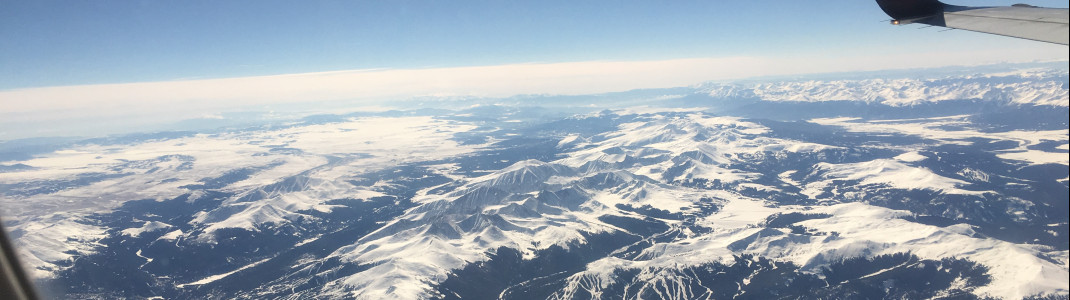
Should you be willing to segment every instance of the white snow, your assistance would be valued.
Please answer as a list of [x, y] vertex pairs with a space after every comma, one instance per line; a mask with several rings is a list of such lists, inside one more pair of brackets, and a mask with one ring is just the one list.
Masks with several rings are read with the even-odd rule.
[[[1004, 101], [1016, 104], [1062, 106], [1070, 106], [1070, 97], [1067, 90], [1059, 79], [1059, 71], [1051, 70], [1040, 76], [1036, 71], [1020, 71], [1003, 74], [988, 74], [980, 76], [957, 76], [945, 78], [927, 79], [904, 78], [898, 79], [822, 80], [804, 80], [750, 83], [708, 84], [700, 88], [708, 95], [718, 98], [755, 98], [767, 101], [815, 102], [828, 101], [857, 101], [879, 103], [894, 106], [904, 106], [930, 102], [975, 99], [990, 101]], [[989, 80], [994, 77], [1001, 77], [1009, 80]]]
[[1017, 150], [1019, 151], [1007, 152], [999, 154], [997, 156], [1004, 159], [1015, 160], [1028, 162], [1035, 165], [1046, 164], [1055, 164], [1070, 165], [1070, 156], [1066, 153], [1057, 153], [1035, 150]]
[[[726, 203], [718, 212], [696, 222], [713, 229], [710, 234], [692, 235], [674, 242], [655, 244], [640, 254], [650, 261], [627, 261], [609, 257], [590, 264], [585, 272], [570, 277], [568, 287], [597, 292], [616, 268], [702, 264], [729, 258], [738, 253], [728, 249], [730, 244], [745, 239], [755, 239], [742, 251], [794, 262], [811, 270], [840, 258], [908, 252], [927, 258], [966, 257], [1000, 269], [994, 272], [1027, 276], [1049, 276], [1049, 271], [1066, 269], [1040, 260], [1031, 246], [974, 238], [970, 228], [950, 227], [943, 229], [898, 219], [910, 213], [856, 203], [811, 208], [773, 207], [762, 200], [745, 198], [731, 190], [698, 191], [662, 186], [662, 172], [674, 165], [671, 161], [645, 165], [618, 165], [631, 158], [656, 159], [665, 152], [671, 157], [697, 152], [713, 162], [697, 160], [685, 173], [696, 178], [718, 179], [744, 188], [774, 190], [778, 188], [749, 182], [758, 176], [723, 167], [729, 164], [788, 153], [824, 151], [836, 147], [760, 136], [769, 129], [733, 118], [713, 117], [695, 113], [685, 117], [648, 116], [647, 121], [622, 124], [617, 131], [606, 133], [595, 143], [569, 153], [567, 157], [556, 162], [522, 161], [502, 170], [468, 181], [468, 186], [494, 185], [508, 176], [507, 182], [526, 182], [529, 176], [559, 187], [568, 187], [586, 176], [559, 176], [533, 172], [556, 163], [577, 168], [595, 160], [609, 164], [592, 172], [616, 171], [655, 179], [654, 183], [644, 182], [615, 188], [591, 191], [590, 200], [577, 210], [528, 219], [500, 215], [507, 221], [531, 231], [503, 230], [493, 226], [467, 233], [457, 225], [464, 216], [442, 215], [459, 195], [424, 195], [415, 201], [422, 204], [405, 215], [407, 229], [388, 235], [373, 235], [353, 246], [342, 248], [332, 254], [348, 261], [376, 265], [373, 269], [327, 284], [331, 293], [359, 298], [425, 298], [434, 283], [443, 280], [449, 270], [486, 259], [486, 252], [504, 246], [520, 250], [526, 256], [549, 245], [581, 241], [579, 230], [594, 232], [623, 229], [599, 223], [598, 215], [615, 212], [616, 204], [645, 205], [679, 213], [702, 198]], [[804, 187], [803, 193], [813, 196], [836, 180], [857, 180], [863, 185], [878, 185], [901, 189], [926, 189], [947, 193], [975, 195], [985, 193], [960, 189], [967, 182], [938, 175], [927, 168], [912, 166], [928, 157], [909, 149], [894, 158], [843, 164], [818, 163], [801, 182], [790, 179], [798, 170], [778, 174], [784, 183]], [[839, 233], [839, 239], [817, 236], [785, 242], [786, 231], [764, 236], [759, 225], [774, 213], [792, 211], [834, 214], [833, 218], [812, 220], [798, 223], [818, 231]], [[999, 275], [995, 283], [980, 292], [998, 296], [1026, 295], [1028, 291], [1050, 290], [1061, 278], [1028, 282], [1011, 280], [1012, 275]], [[915, 128], [896, 122], [861, 122], [857, 119], [824, 119], [817, 122], [841, 124], [847, 127], [863, 124], [891, 132], [919, 133], [920, 129], [958, 121], [961, 117], [917, 120], [926, 124]], [[1038, 273], [988, 258], [1000, 251], [1021, 253], [1030, 266], [1043, 266]], [[952, 132], [941, 137], [959, 140], [986, 134], [975, 132]], [[483, 212], [493, 214], [514, 202], [485, 203]], [[432, 225], [456, 232], [457, 237], [430, 235]], [[1014, 137], [1029, 144], [1040, 139]], [[663, 275], [644, 273], [651, 281]], [[1041, 133], [1049, 140], [1055, 133]], [[401, 224], [398, 220], [383, 228]]]
[[10, 230], [13, 243], [18, 251], [20, 261], [31, 275], [36, 278], [52, 278], [59, 272], [65, 269], [58, 263], [77, 259], [79, 256], [88, 255], [94, 253], [100, 245], [96, 242], [106, 236], [106, 228], [99, 227], [84, 223], [73, 221], [73, 216], [57, 214], [26, 219], [21, 223], [4, 229]]
[[[795, 263], [810, 271], [842, 258], [908, 252], [926, 258], [963, 257], [990, 266], [994, 281], [976, 293], [1011, 298], [1051, 291], [1066, 291], [1068, 251], [979, 237], [970, 225], [929, 226], [900, 219], [910, 213], [856, 202], [813, 207], [783, 206], [741, 195], [744, 188], [779, 193], [799, 186], [801, 193], [814, 199], [839, 180], [856, 181], [862, 186], [929, 190], [951, 194], [978, 195], [986, 192], [962, 189], [969, 182], [940, 175], [923, 166], [928, 157], [920, 145], [884, 145], [902, 153], [893, 157], [848, 163], [819, 163], [808, 169], [777, 171], [775, 183], [755, 183], [763, 174], [732, 168], [737, 164], [842, 149], [838, 147], [769, 136], [770, 128], [738, 118], [712, 116], [695, 109], [636, 107], [616, 111], [636, 114], [635, 121], [595, 136], [566, 135], [556, 145], [566, 156], [556, 161], [526, 160], [472, 179], [454, 173], [461, 167], [455, 163], [441, 163], [426, 167], [454, 182], [420, 190], [412, 200], [417, 206], [356, 243], [336, 250], [328, 258], [373, 266], [366, 271], [328, 281], [321, 290], [331, 297], [366, 299], [426, 299], [450, 271], [488, 258], [488, 252], [501, 247], [517, 248], [525, 258], [554, 245], [563, 247], [586, 242], [582, 234], [625, 230], [599, 220], [604, 214], [635, 216], [616, 205], [648, 206], [674, 213], [695, 213], [700, 200], [723, 204], [717, 212], [694, 221], [712, 232], [699, 234], [686, 229], [675, 241], [655, 243], [641, 252], [642, 261], [608, 257], [589, 264], [584, 271], [568, 278], [566, 290], [585, 290], [596, 295], [613, 280], [613, 270], [639, 267], [643, 280], [672, 285], [671, 275], [654, 272], [654, 267], [685, 266], [725, 260], [744, 252]], [[75, 180], [92, 173], [113, 176], [82, 186], [29, 196], [3, 196], [4, 212], [16, 215], [13, 228], [22, 258], [38, 277], [47, 278], [62, 270], [58, 263], [92, 253], [108, 230], [74, 221], [89, 211], [104, 211], [134, 199], [168, 200], [189, 192], [185, 185], [196, 185], [238, 169], [251, 170], [248, 177], [219, 188], [236, 196], [224, 200], [220, 209], [196, 213], [187, 233], [169, 224], [149, 220], [117, 232], [129, 238], [170, 229], [158, 241], [212, 242], [213, 232], [227, 227], [252, 230], [315, 218], [311, 212], [329, 212], [336, 208], [326, 202], [335, 199], [366, 200], [384, 195], [393, 183], [371, 177], [372, 172], [403, 165], [467, 155], [488, 145], [462, 145], [452, 140], [455, 134], [479, 128], [473, 124], [426, 117], [370, 117], [335, 123], [229, 132], [115, 145], [82, 144], [20, 162], [35, 168], [0, 174], [0, 184], [49, 180]], [[1010, 83], [942, 85], [932, 81], [908, 79], [809, 81], [707, 86], [709, 95], [783, 101], [857, 100], [897, 106], [958, 99], [1008, 100], [1014, 103], [1068, 106], [1066, 90], [1057, 83]], [[971, 127], [967, 115], [903, 120], [866, 120], [848, 117], [815, 119], [810, 122], [862, 133], [911, 135], [947, 144], [970, 145], [976, 138], [1015, 142], [1017, 146], [998, 152], [998, 157], [1027, 164], [1069, 164], [1067, 154], [1028, 149], [1043, 142], [1059, 142], [1055, 149], [1068, 150], [1070, 130], [985, 132]], [[833, 216], [796, 223], [827, 235], [797, 236], [787, 230], [763, 228], [761, 224], [772, 214], [790, 212], [827, 213]], [[582, 204], [568, 209], [537, 203], [543, 193], [571, 187]], [[602, 189], [587, 189], [584, 179], [608, 173], [626, 182]], [[262, 263], [267, 259], [184, 284], [178, 288], [207, 284]], [[710, 189], [686, 188], [673, 181], [690, 179], [716, 180], [725, 188]], [[971, 182], [989, 181], [990, 174], [966, 167], [956, 173]], [[517, 193], [503, 199], [486, 192], [488, 187]], [[508, 214], [519, 207], [538, 211], [538, 217]], [[24, 217], [42, 211], [53, 213], [40, 218]], [[208, 194], [199, 191], [189, 197], [191, 202]], [[837, 193], [836, 197], [865, 197], [861, 194]], [[664, 220], [669, 226], [682, 226], [679, 220]], [[440, 187], [450, 187], [450, 193], [431, 192]], [[474, 220], [471, 229], [462, 228], [462, 223]], [[354, 182], [375, 180], [369, 187]], [[301, 246], [322, 236], [301, 240]], [[136, 255], [150, 262], [139, 249]]]
[[[610, 257], [589, 264], [586, 270], [570, 277], [565, 291], [572, 289], [591, 289], [611, 279], [610, 275], [617, 268], [648, 270], [655, 268], [690, 266], [729, 259], [734, 252], [727, 249], [728, 244], [758, 235], [742, 252], [795, 262], [805, 270], [816, 271], [818, 267], [845, 258], [908, 252], [925, 259], [939, 259], [947, 257], [966, 258], [988, 266], [993, 277], [993, 283], [974, 291], [979, 294], [1014, 299], [1046, 291], [1066, 290], [1065, 283], [1070, 281], [1065, 264], [1054, 264], [1038, 257], [1044, 247], [1014, 244], [993, 239], [971, 237], [959, 227], [939, 228], [898, 219], [911, 213], [857, 203], [840, 204], [824, 207], [792, 207], [768, 208], [757, 201], [741, 199], [731, 201], [718, 213], [708, 218], [715, 229], [712, 234], [658, 245], [647, 249], [643, 254], [650, 260], [628, 261]], [[817, 236], [806, 238], [784, 234], [760, 235], [761, 228], [756, 226], [772, 213], [791, 211], [832, 214], [829, 218], [807, 220], [796, 224], [821, 232], [836, 232], [838, 237]]]
[[133, 237], [139, 237], [143, 233], [156, 231], [170, 228], [174, 226], [168, 224], [156, 221], [147, 221], [140, 227], [123, 229], [120, 234]]
[[982, 132], [978, 130], [966, 128], [959, 130], [947, 130], [944, 126], [952, 125], [957, 126], [966, 126], [970, 124], [965, 120], [967, 116], [953, 116], [946, 117], [906, 120], [885, 120], [865, 121], [855, 118], [822, 118], [809, 120], [816, 124], [841, 126], [849, 131], [873, 133], [893, 133], [917, 136], [940, 141], [945, 143], [967, 145], [972, 144], [971, 139], [986, 139], [1012, 141], [1017, 143], [1018, 147], [1002, 151], [998, 156], [1002, 158], [1023, 161], [1032, 164], [1070, 164], [1070, 157], [1064, 153], [1057, 153], [1028, 149], [1028, 147], [1047, 141], [1070, 141], [1070, 130], [1025, 131], [1021, 130], [1016, 130], [1001, 132]]
[[823, 179], [806, 184], [802, 193], [812, 198], [822, 193], [825, 187], [831, 185], [834, 180], [859, 180], [861, 185], [882, 184], [901, 189], [925, 189], [938, 191], [951, 194], [960, 194], [971, 195], [982, 194], [982, 192], [964, 190], [956, 187], [969, 183], [956, 179], [952, 179], [938, 175], [927, 169], [909, 166], [895, 160], [879, 159], [860, 163], [840, 164], [819, 163], [813, 167], [814, 174]]
[[180, 238], [184, 236], [186, 234], [181, 230], [176, 230], [169, 232], [158, 238], [158, 240], [169, 241], [173, 241]]
[[192, 282], [184, 284], [179, 284], [175, 286], [178, 288], [184, 288], [190, 286], [202, 285], [210, 283], [226, 277], [237, 272], [256, 266], [271, 259], [267, 258], [241, 267], [232, 271], [220, 274], [209, 276], [197, 281]]
[[927, 157], [918, 153], [919, 152], [909, 152], [898, 155], [894, 158], [896, 159], [905, 162], [916, 162], [921, 161], [927, 159]]

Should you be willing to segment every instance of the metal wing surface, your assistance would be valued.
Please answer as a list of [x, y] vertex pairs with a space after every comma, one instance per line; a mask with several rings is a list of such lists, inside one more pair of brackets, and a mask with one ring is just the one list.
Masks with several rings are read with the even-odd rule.
[[893, 24], [903, 24], [918, 23], [1021, 38], [1066, 45], [1070, 42], [1070, 31], [1068, 25], [1070, 18], [1070, 9], [1054, 8], [1043, 8], [1020, 4], [1004, 7], [973, 7], [948, 5], [935, 0], [877, 0], [878, 5], [893, 19]]

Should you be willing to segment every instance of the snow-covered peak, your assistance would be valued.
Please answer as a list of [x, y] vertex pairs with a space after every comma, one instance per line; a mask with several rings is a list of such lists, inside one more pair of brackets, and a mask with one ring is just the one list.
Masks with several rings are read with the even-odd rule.
[[533, 159], [529, 159], [515, 163], [504, 169], [476, 180], [479, 184], [474, 187], [481, 188], [494, 188], [509, 192], [526, 192], [547, 183], [551, 177], [558, 176], [570, 176], [574, 173], [571, 168], [563, 165], [552, 163], [548, 163]]

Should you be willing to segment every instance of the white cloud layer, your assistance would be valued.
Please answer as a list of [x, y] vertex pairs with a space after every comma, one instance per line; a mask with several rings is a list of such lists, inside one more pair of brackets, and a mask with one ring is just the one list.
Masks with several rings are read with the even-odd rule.
[[59, 135], [93, 135], [125, 127], [172, 122], [223, 112], [285, 104], [347, 100], [356, 105], [382, 105], [390, 101], [435, 95], [501, 97], [523, 94], [590, 94], [635, 89], [685, 86], [711, 80], [735, 79], [759, 76], [931, 67], [1067, 59], [1065, 47], [1039, 47], [1019, 50], [980, 50], [967, 53], [940, 53], [838, 57], [788, 57], [774, 58], [752, 57], [704, 58], [648, 61], [603, 61], [556, 63], [539, 63], [447, 68], [358, 70], [217, 79], [50, 87], [0, 91], [0, 140], [36, 136]]

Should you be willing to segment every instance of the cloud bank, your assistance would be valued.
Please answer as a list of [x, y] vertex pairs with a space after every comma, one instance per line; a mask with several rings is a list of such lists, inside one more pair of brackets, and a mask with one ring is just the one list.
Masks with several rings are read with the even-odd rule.
[[36, 136], [59, 135], [95, 135], [133, 126], [171, 122], [229, 111], [269, 108], [273, 105], [346, 101], [355, 105], [387, 105], [392, 101], [431, 96], [505, 97], [523, 94], [590, 94], [636, 89], [686, 86], [708, 81], [763, 76], [985, 64], [1001, 62], [1023, 62], [1013, 58], [1050, 59], [1067, 59], [1065, 48], [1033, 48], [1010, 53], [1005, 49], [964, 53], [943, 53], [842, 57], [788, 57], [774, 58], [752, 57], [702, 58], [646, 61], [602, 61], [555, 63], [538, 63], [446, 68], [360, 70], [214, 79], [51, 87], [0, 91], [0, 127], [0, 140]]

